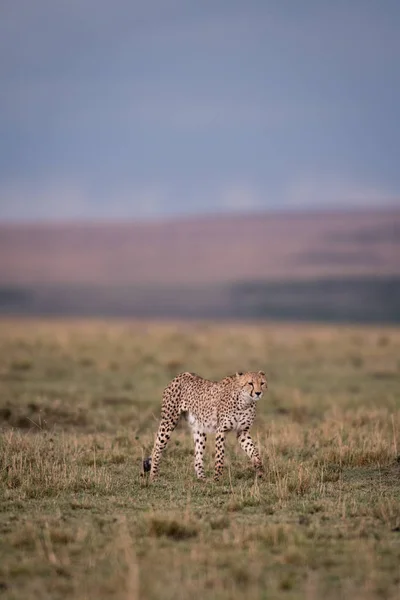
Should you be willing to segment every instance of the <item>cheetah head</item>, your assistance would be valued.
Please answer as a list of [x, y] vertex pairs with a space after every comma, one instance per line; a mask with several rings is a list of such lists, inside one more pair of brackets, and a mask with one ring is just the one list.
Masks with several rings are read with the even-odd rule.
[[256, 372], [236, 373], [236, 377], [240, 386], [242, 394], [253, 400], [259, 400], [267, 389], [267, 379], [265, 373], [261, 371]]

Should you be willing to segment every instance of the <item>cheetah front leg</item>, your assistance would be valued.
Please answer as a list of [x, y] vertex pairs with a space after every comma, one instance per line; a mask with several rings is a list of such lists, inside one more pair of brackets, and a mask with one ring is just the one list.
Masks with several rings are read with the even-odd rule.
[[225, 435], [224, 431], [217, 431], [216, 436], [216, 440], [215, 463], [215, 471], [214, 480], [218, 480], [223, 470], [224, 461], [225, 439]]
[[195, 461], [194, 466], [196, 474], [198, 479], [204, 479], [205, 477], [203, 462], [205, 446], [206, 446], [206, 434], [196, 430], [193, 433], [195, 448]]
[[258, 474], [262, 475], [263, 471], [263, 467], [261, 459], [258, 451], [250, 435], [248, 430], [245, 430], [238, 432], [237, 437], [240, 445], [249, 457]]

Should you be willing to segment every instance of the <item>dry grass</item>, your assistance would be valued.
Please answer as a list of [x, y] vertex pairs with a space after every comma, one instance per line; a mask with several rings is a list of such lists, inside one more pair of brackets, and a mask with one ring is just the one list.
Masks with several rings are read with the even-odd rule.
[[[303, 598], [399, 598], [400, 590], [400, 330], [391, 329], [276, 325], [272, 326], [114, 322], [54, 322], [22, 320], [0, 324], [0, 596], [9, 599], [58, 598], [168, 599]], [[175, 433], [162, 461], [160, 478], [152, 487], [139, 476], [142, 457], [150, 452], [157, 423], [162, 389], [172, 376], [182, 370], [196, 371], [206, 377], [219, 378], [236, 370], [262, 369], [269, 374], [269, 394], [262, 400], [254, 434], [268, 468], [264, 481], [256, 480], [242, 451], [228, 438], [226, 474], [221, 482], [198, 483], [194, 478], [191, 438], [182, 424]], [[206, 467], [211, 475], [213, 446], [209, 439]]]

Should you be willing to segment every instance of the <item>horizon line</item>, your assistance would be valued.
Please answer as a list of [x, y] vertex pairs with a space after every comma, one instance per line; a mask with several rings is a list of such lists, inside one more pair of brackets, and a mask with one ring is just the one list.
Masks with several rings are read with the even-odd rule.
[[202, 212], [156, 215], [149, 217], [90, 217], [46, 218], [24, 218], [0, 219], [0, 227], [52, 227], [69, 226], [140, 225], [160, 225], [185, 221], [197, 221], [227, 218], [233, 219], [263, 217], [306, 217], [315, 216], [371, 214], [400, 212], [400, 198], [392, 204], [386, 204], [382, 207], [372, 206], [360, 207], [360, 206], [315, 208], [286, 207], [282, 208], [242, 210], [222, 210]]

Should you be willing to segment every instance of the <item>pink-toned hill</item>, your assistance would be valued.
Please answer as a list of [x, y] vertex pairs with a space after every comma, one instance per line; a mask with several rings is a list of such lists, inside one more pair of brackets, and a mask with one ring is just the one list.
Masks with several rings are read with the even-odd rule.
[[400, 210], [385, 211], [340, 212], [305, 214], [270, 214], [185, 218], [155, 223], [41, 224], [0, 224], [0, 284], [98, 284], [102, 285], [151, 284], [205, 284], [262, 279], [299, 279], [323, 276], [333, 277], [351, 275], [400, 275]]

